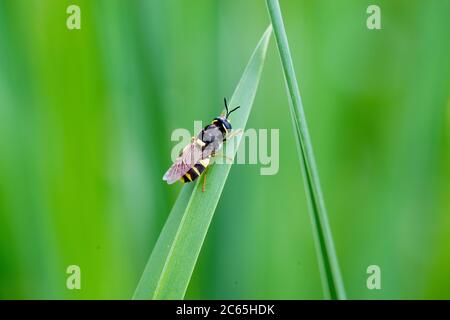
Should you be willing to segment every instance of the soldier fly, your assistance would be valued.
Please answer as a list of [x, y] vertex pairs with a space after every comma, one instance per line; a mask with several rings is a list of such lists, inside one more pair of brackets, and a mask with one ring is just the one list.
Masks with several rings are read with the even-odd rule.
[[206, 171], [211, 162], [211, 158], [215, 156], [217, 152], [222, 146], [226, 139], [231, 137], [230, 131], [233, 129], [228, 119], [231, 113], [241, 107], [239, 106], [229, 111], [226, 98], [224, 98], [226, 113], [227, 114], [214, 118], [212, 123], [203, 128], [197, 136], [192, 137], [191, 143], [182, 150], [179, 156], [162, 178], [170, 185], [178, 180], [184, 183], [195, 181], [200, 176], [204, 173], [204, 180], [202, 190], [204, 191], [206, 180]]

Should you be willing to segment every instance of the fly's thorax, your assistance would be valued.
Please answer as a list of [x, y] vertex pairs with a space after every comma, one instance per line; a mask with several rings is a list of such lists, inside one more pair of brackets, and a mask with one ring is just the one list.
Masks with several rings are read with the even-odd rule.
[[199, 139], [204, 143], [202, 150], [206, 154], [213, 154], [220, 149], [225, 139], [226, 135], [221, 127], [216, 123], [212, 123], [204, 128], [197, 137]]
[[217, 123], [212, 123], [204, 128], [198, 135], [198, 139], [202, 140], [205, 144], [216, 143], [220, 143], [224, 141], [226, 134], [227, 136], [227, 131], [221, 126]]

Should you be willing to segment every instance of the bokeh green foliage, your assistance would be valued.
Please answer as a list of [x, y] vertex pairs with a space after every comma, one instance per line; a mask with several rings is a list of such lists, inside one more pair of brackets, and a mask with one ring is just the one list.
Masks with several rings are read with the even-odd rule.
[[[193, 120], [209, 121], [222, 110], [222, 96], [230, 96], [258, 38], [269, 22], [264, 1], [86, 0], [0, 0], [0, 298], [130, 298], [181, 185], [168, 186], [160, 179], [170, 163], [171, 133], [174, 128], [193, 128]], [[450, 298], [450, 36], [450, 0], [377, 1], [382, 11], [382, 30], [372, 32], [366, 28], [366, 7], [373, 2], [362, 0], [280, 1], [310, 130], [340, 265], [349, 298]], [[248, 128], [280, 128], [280, 170], [276, 176], [261, 176], [257, 165], [233, 165], [187, 293], [187, 298], [322, 298], [322, 291], [279, 58], [272, 41]], [[67, 5], [77, 3], [82, 9], [82, 30], [68, 31], [65, 24]], [[372, 264], [380, 265], [382, 272], [382, 291], [369, 291], [366, 287], [366, 267]], [[78, 264], [82, 271], [82, 290], [66, 290], [66, 268], [69, 264]]]

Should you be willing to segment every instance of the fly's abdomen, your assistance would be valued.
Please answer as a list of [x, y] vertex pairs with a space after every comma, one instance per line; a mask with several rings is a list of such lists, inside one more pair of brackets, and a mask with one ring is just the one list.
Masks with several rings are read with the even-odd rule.
[[188, 172], [180, 178], [181, 181], [185, 183], [191, 182], [196, 180], [205, 170], [209, 164], [210, 160], [209, 158], [205, 159], [202, 159], [191, 168], [190, 168]]

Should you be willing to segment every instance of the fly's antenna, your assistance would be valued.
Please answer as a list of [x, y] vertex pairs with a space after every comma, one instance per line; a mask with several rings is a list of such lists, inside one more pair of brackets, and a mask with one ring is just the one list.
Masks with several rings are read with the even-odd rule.
[[230, 114], [240, 108], [240, 106], [237, 107], [233, 109], [227, 113], [226, 118], [228, 118]]
[[228, 109], [227, 100], [225, 96], [224, 98], [224, 102], [226, 110], [226, 111], [227, 116], [229, 114]]
[[225, 97], [224, 99], [225, 107], [227, 112], [226, 113], [226, 118], [228, 118], [230, 114], [240, 108], [240, 106], [239, 106], [235, 108], [230, 111], [228, 109], [227, 101]]

